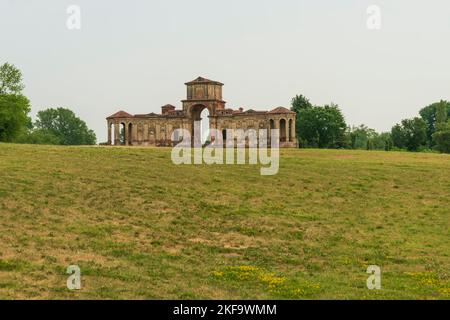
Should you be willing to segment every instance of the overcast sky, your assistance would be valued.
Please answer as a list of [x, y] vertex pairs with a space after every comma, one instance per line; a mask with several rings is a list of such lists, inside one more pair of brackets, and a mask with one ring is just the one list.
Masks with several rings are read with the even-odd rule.
[[[0, 63], [11, 62], [22, 70], [26, 87], [25, 93], [32, 102], [32, 115], [46, 107], [68, 107], [75, 111], [96, 132], [99, 143], [106, 140], [106, 117], [121, 109], [133, 113], [160, 112], [160, 106], [170, 103], [180, 108], [186, 93], [184, 82], [202, 76], [225, 83], [224, 96], [228, 107], [262, 110], [282, 106], [289, 107], [291, 98], [297, 94], [304, 94], [315, 104], [337, 103], [341, 106], [348, 124], [366, 124], [378, 130], [389, 130], [392, 125], [404, 118], [415, 116], [421, 107], [442, 99], [450, 99], [450, 1], [446, 0], [228, 0], [70, 0], [0, 0]], [[81, 10], [81, 30], [69, 30], [66, 26], [68, 5], [77, 4]], [[369, 16], [366, 11], [371, 4], [381, 8], [381, 30], [369, 30], [366, 23]]]

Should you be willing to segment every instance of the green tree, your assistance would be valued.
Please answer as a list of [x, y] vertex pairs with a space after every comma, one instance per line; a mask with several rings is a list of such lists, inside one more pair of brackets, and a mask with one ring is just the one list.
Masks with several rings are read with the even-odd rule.
[[[291, 101], [291, 111], [293, 111], [297, 113], [296, 134], [297, 137], [299, 141], [299, 145], [302, 146], [308, 144], [308, 142], [302, 140], [301, 129], [299, 126], [299, 116], [300, 112], [305, 111], [303, 112], [305, 116], [310, 115], [309, 109], [313, 108], [312, 104], [310, 102], [305, 96], [301, 95], [296, 95]], [[310, 138], [310, 140], [319, 140], [315, 138], [314, 138]]]
[[63, 145], [92, 145], [96, 143], [96, 137], [93, 131], [88, 128], [85, 122], [78, 118], [70, 109], [60, 108], [55, 109], [51, 108], [46, 110], [38, 112], [35, 126], [38, 130], [42, 130], [51, 134], [59, 139], [59, 143]]
[[0, 66], [0, 95], [9, 94], [13, 94], [17, 95], [21, 93], [24, 88], [22, 81], [22, 74], [20, 70], [13, 65], [8, 63], [6, 63]]
[[381, 150], [385, 150], [388, 151], [392, 149], [392, 140], [390, 132], [379, 133], [363, 124], [357, 127], [353, 126], [354, 127], [348, 129], [347, 134], [350, 142], [349, 147], [353, 149]]
[[426, 124], [424, 120], [420, 118], [416, 117], [413, 119], [407, 119], [402, 121], [402, 124], [405, 131], [406, 141], [406, 146], [409, 151], [418, 151], [419, 147], [425, 145], [427, 136], [426, 133]]
[[319, 133], [317, 128], [318, 126], [318, 111], [314, 108], [305, 108], [297, 111], [296, 124], [297, 135], [299, 142], [300, 147], [319, 147]]
[[405, 148], [406, 144], [406, 137], [403, 128], [400, 124], [396, 124], [396, 125], [392, 127], [391, 132], [391, 136], [393, 144], [396, 148], [402, 149]]
[[353, 127], [349, 129], [349, 133], [351, 143], [350, 147], [353, 149], [366, 149], [368, 140], [372, 138], [375, 134], [375, 130], [369, 128], [365, 125], [363, 124], [357, 127], [353, 126]]
[[436, 144], [436, 149], [444, 153], [450, 153], [450, 120], [445, 123], [446, 124], [441, 124], [438, 126], [438, 130], [433, 134], [433, 140]]
[[19, 136], [24, 133], [31, 124], [31, 120], [28, 116], [30, 109], [30, 103], [28, 99], [20, 93], [24, 87], [22, 83], [22, 76], [21, 71], [9, 63], [6, 63], [0, 66], [0, 141], [8, 142], [12, 142]]
[[318, 127], [319, 135], [319, 148], [342, 148], [346, 146], [345, 141], [345, 131], [347, 126], [343, 115], [338, 105], [332, 103], [331, 105], [327, 105], [323, 107], [317, 107], [320, 113], [319, 116], [319, 129]]
[[292, 100], [291, 104], [292, 106], [291, 110], [295, 112], [299, 112], [298, 111], [303, 109], [312, 108], [313, 106], [307, 98], [302, 95], [296, 95]]
[[322, 107], [311, 107], [293, 108], [297, 113], [297, 133], [301, 147], [337, 148], [341, 148], [346, 146], [346, 135], [345, 137], [346, 125], [345, 120], [338, 106], [338, 105], [333, 104]]
[[58, 137], [48, 131], [40, 129], [34, 129], [29, 130], [20, 136], [19, 137], [15, 142], [21, 143], [32, 144], [56, 145], [60, 145], [60, 141]]
[[369, 151], [374, 149], [373, 141], [369, 139], [368, 138], [367, 143], [366, 149]]
[[425, 145], [427, 141], [427, 126], [425, 121], [420, 118], [416, 117], [412, 119], [406, 119], [402, 120], [401, 124], [396, 124], [392, 129], [391, 134], [395, 147], [402, 148], [406, 147], [408, 151], [417, 151], [420, 147]]
[[373, 141], [375, 148], [375, 149], [380, 150], [390, 151], [391, 150], [393, 145], [392, 140], [391, 133], [387, 132], [383, 132], [379, 134], [373, 139]]
[[26, 127], [30, 125], [31, 121], [27, 114], [30, 112], [30, 105], [29, 101], [25, 96], [18, 94], [0, 94], [0, 141], [7, 142], [11, 142], [28, 129]]
[[438, 127], [442, 125], [445, 125], [448, 117], [447, 110], [447, 106], [445, 102], [443, 101], [441, 101], [436, 107], [436, 117], [435, 115], [436, 121], [436, 127], [437, 131], [439, 129]]
[[420, 115], [422, 119], [426, 122], [427, 128], [427, 142], [430, 148], [434, 145], [432, 136], [436, 130], [436, 124], [437, 118], [436, 120], [437, 111], [440, 107], [442, 111], [443, 105], [447, 112], [447, 117], [450, 117], [450, 102], [442, 100], [440, 102], [434, 103], [420, 110]]
[[436, 130], [432, 136], [434, 142], [437, 150], [444, 153], [450, 153], [450, 120], [447, 122], [448, 114], [446, 108], [446, 104], [442, 101], [436, 108]]

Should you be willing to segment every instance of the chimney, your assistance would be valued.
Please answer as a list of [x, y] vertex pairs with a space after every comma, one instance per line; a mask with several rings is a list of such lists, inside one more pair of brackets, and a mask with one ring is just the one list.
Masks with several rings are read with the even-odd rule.
[[162, 115], [166, 115], [167, 114], [171, 111], [175, 110], [177, 108], [174, 106], [169, 104], [161, 107], [162, 113]]

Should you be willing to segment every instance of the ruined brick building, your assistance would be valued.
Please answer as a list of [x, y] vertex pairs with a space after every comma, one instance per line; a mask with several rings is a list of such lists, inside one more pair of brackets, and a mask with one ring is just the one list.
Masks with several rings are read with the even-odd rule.
[[[297, 142], [295, 130], [296, 114], [285, 107], [278, 107], [268, 111], [245, 110], [241, 108], [235, 110], [224, 107], [226, 103], [222, 97], [222, 83], [200, 77], [186, 84], [187, 88], [187, 99], [182, 101], [182, 110], [178, 110], [172, 105], [163, 105], [161, 114], [150, 113], [133, 115], [121, 110], [107, 118], [108, 138], [108, 144], [134, 146], [173, 146], [177, 141], [171, 141], [173, 131], [178, 128], [183, 128], [189, 130], [193, 137], [194, 121], [201, 121], [201, 114], [204, 109], [209, 109], [209, 126], [222, 132], [224, 138], [226, 138], [226, 129], [253, 129], [257, 131], [261, 129], [267, 129], [270, 137], [270, 129], [280, 129], [280, 147], [297, 147]], [[121, 139], [120, 134], [121, 128], [125, 136]], [[114, 130], [114, 137], [111, 136]]]

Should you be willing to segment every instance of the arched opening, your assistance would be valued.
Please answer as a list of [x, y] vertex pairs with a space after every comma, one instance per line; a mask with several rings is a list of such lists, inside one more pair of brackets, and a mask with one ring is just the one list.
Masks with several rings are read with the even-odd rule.
[[286, 136], [287, 138], [286, 131], [286, 121], [285, 119], [281, 119], [280, 122], [280, 142], [286, 142]]
[[120, 123], [119, 130], [120, 130], [119, 133], [119, 142], [120, 140], [119, 144], [121, 145], [125, 145], [126, 143], [126, 139], [125, 141], [126, 136], [125, 133], [126, 127], [125, 123]]
[[222, 136], [223, 144], [227, 143], [226, 142], [227, 136], [227, 131], [228, 130], [224, 129], [222, 131]]
[[191, 134], [192, 138], [192, 142], [194, 146], [199, 145], [203, 145], [209, 142], [210, 138], [210, 123], [209, 119], [210, 113], [207, 107], [203, 105], [196, 105], [191, 108], [192, 131]]
[[288, 132], [289, 142], [290, 142], [294, 141], [292, 139], [292, 119], [289, 119]]
[[209, 111], [206, 107], [201, 113], [201, 129], [202, 145], [204, 144], [208, 144], [211, 142], [210, 133], [210, 124], [209, 115], [210, 117]]

